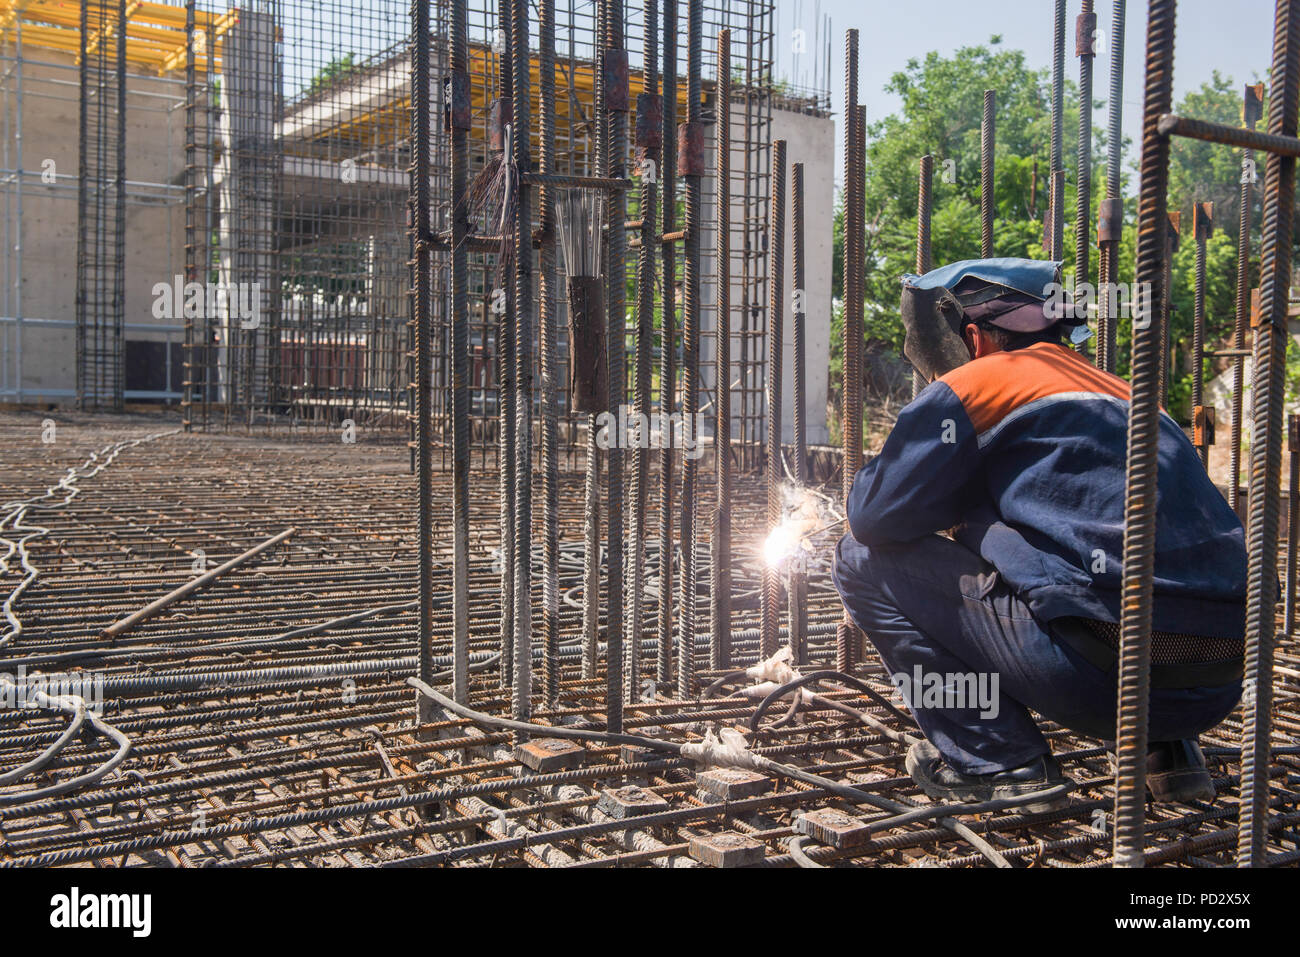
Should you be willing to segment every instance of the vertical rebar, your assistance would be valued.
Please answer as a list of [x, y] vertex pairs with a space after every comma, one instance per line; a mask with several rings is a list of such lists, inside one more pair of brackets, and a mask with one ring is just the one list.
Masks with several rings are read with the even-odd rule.
[[730, 29], [724, 28], [718, 31], [716, 78], [716, 160], [715, 164], [716, 214], [716, 296], [715, 451], [716, 495], [712, 530], [711, 649], [711, 669], [722, 670], [730, 667], [731, 559], [731, 502], [730, 279], [730, 171], [731, 127]]
[[1097, 366], [1105, 371], [1113, 373], [1116, 369], [1118, 303], [1115, 289], [1118, 279], [1118, 255], [1123, 223], [1121, 181], [1124, 39], [1127, 0], [1113, 0], [1111, 34], [1109, 44], [1110, 62], [1107, 129], [1106, 206], [1104, 215], [1099, 215], [1099, 278]]
[[[659, 458], [658, 571], [659, 580], [656, 679], [659, 684], [670, 683], [673, 641], [673, 519], [672, 500], [674, 464], [671, 443], [661, 443]], [[674, 230], [676, 223], [677, 52], [678, 0], [664, 0], [663, 37], [663, 118], [661, 138], [662, 158], [662, 228], [665, 234]], [[659, 405], [660, 423], [669, 422], [676, 406], [676, 246], [665, 242], [663, 246]]]
[[[1239, 866], [1262, 866], [1266, 861], [1271, 715], [1277, 577], [1276, 573], [1282, 421], [1284, 396], [1288, 306], [1292, 264], [1292, 236], [1296, 171], [1295, 157], [1268, 155], [1263, 196], [1263, 222], [1259, 326], [1255, 338], [1250, 465], [1246, 631], [1238, 861]], [[1300, 106], [1300, 0], [1277, 0], [1268, 117], [1268, 133], [1295, 137]]]
[[984, 90], [981, 129], [981, 258], [989, 258], [993, 256], [993, 236], [995, 205], [994, 196], [995, 109], [995, 90]]
[[1076, 159], [1076, 204], [1074, 228], [1075, 234], [1075, 285], [1087, 283], [1090, 277], [1089, 265], [1091, 237], [1092, 121], [1093, 62], [1095, 54], [1094, 41], [1096, 22], [1093, 0], [1083, 0], [1082, 10], [1076, 21], [1076, 55], [1079, 59], [1080, 71], [1078, 130]]
[[[186, 0], [185, 8], [186, 56], [185, 67], [186, 85], [185, 106], [185, 272], [187, 284], [198, 279], [197, 225], [197, 171], [196, 167], [197, 107], [195, 30], [196, 26], [196, 0]], [[183, 370], [181, 407], [184, 432], [192, 432], [192, 411], [196, 344], [194, 318], [186, 309], [184, 319]], [[21, 402], [22, 375], [20, 364], [17, 385]]]
[[[786, 180], [786, 140], [778, 139], [773, 142], [772, 187], [769, 230], [769, 307], [767, 373], [767, 517], [766, 532], [770, 533], [782, 523], [783, 454], [782, 449], [782, 356]], [[761, 607], [760, 657], [766, 659], [777, 651], [782, 583], [779, 569], [766, 561], [763, 568]]]
[[[861, 149], [863, 134], [858, 128], [859, 121], [865, 126], [865, 111], [858, 108], [858, 30], [849, 29], [846, 38], [846, 72], [845, 225], [843, 282], [844, 286], [842, 412], [842, 493], [846, 501], [852, 489], [853, 479], [861, 465], [862, 457], [861, 347], [862, 295], [861, 272], [862, 264], [863, 200], [862, 189], [864, 159]], [[836, 670], [849, 672], [856, 660], [858, 629], [847, 612], [836, 628]]]
[[[794, 458], [793, 479], [801, 493], [807, 481], [807, 459], [805, 405], [805, 326], [806, 308], [805, 270], [804, 163], [793, 163], [792, 168], [791, 194], [792, 217], [792, 281], [793, 363], [792, 386], [793, 398]], [[804, 564], [801, 558], [796, 560], [790, 574], [789, 617], [789, 638], [795, 666], [807, 664], [807, 585]]]
[[1191, 400], [1195, 425], [1194, 437], [1202, 463], [1208, 469], [1209, 449], [1207, 424], [1205, 420], [1208, 414], [1203, 405], [1204, 379], [1205, 299], [1207, 241], [1212, 229], [1212, 203], [1195, 202], [1193, 208], [1195, 251], [1195, 271], [1192, 357], [1193, 369]]
[[1163, 264], [1164, 272], [1162, 281], [1165, 292], [1161, 345], [1158, 370], [1158, 392], [1161, 404], [1167, 408], [1169, 401], [1169, 392], [1171, 381], [1170, 369], [1172, 362], [1172, 328], [1173, 318], [1172, 289], [1172, 259], [1179, 245], [1181, 211], [1172, 211], [1167, 213]]
[[[637, 302], [635, 347], [634, 400], [638, 429], [647, 429], [651, 413], [651, 367], [653, 346], [654, 294], [657, 244], [656, 237], [660, 152], [657, 147], [644, 148], [638, 136], [638, 149], [641, 153], [641, 184], [639, 196], [640, 242], [637, 267]], [[646, 515], [650, 476], [650, 454], [647, 436], [640, 435], [632, 458], [631, 493], [633, 500], [631, 549], [627, 590], [629, 607], [626, 655], [628, 680], [627, 697], [631, 701], [637, 697], [641, 662], [640, 642], [643, 625], [643, 583], [646, 561]], [[646, 0], [645, 12], [643, 61], [645, 65], [645, 91], [638, 107], [659, 103], [658, 48], [658, 0]], [[638, 133], [643, 124], [638, 116]]]
[[[541, 362], [541, 460], [543, 492], [542, 668], [544, 702], [550, 708], [558, 702], [560, 675], [559, 650], [559, 544], [558, 513], [559, 506], [558, 411], [558, 326], [556, 302], [556, 246], [552, 187], [542, 185], [538, 192], [538, 214], [541, 239], [539, 253], [539, 327]], [[555, 121], [555, 0], [538, 0], [539, 82], [540, 131], [539, 142], [539, 171], [544, 175], [554, 173]]]
[[[606, 722], [610, 732], [622, 731], [624, 666], [623, 617], [628, 613], [623, 600], [624, 566], [624, 452], [617, 441], [608, 449], [607, 516], [607, 627]], [[626, 401], [625, 349], [626, 301], [626, 193], [615, 189], [607, 201], [607, 333], [609, 410], [616, 416]], [[626, 171], [627, 137], [626, 88], [618, 98], [611, 98], [606, 87], [603, 111], [597, 122], [609, 124], [601, 153], [601, 176], [623, 179]], [[605, 58], [623, 54], [624, 20], [622, 0], [603, 0], [604, 22], [602, 45]], [[603, 69], [600, 83], [604, 86], [611, 71]], [[627, 83], [625, 71], [621, 82]]]
[[[516, 308], [513, 262], [507, 261], [503, 266], [499, 265], [502, 296], [493, 295], [493, 302], [504, 304], [497, 327], [499, 508], [500, 536], [501, 601], [502, 613], [499, 630], [500, 654], [500, 686], [504, 689], [513, 687], [514, 664], [515, 575], [514, 542], [515, 485], [514, 481], [516, 428], [515, 341], [512, 325]], [[499, 83], [503, 105], [511, 105], [514, 77], [511, 63], [514, 52], [512, 33], [512, 0], [497, 0], [498, 25], [502, 41], [502, 52], [498, 59]], [[509, 164], [512, 157], [507, 146], [500, 162]], [[509, 119], [511, 131], [516, 129], [513, 118]]]
[[513, 464], [514, 506], [514, 624], [513, 628], [514, 670], [512, 681], [512, 712], [517, 720], [527, 720], [531, 713], [531, 650], [532, 432], [531, 427], [533, 364], [533, 259], [531, 209], [531, 188], [522, 176], [531, 170], [531, 59], [529, 51], [528, 0], [512, 0], [512, 32], [513, 56], [511, 163], [516, 173], [511, 184], [515, 192], [512, 236], [515, 292], [515, 459]]
[[450, 241], [452, 406], [453, 640], [453, 698], [464, 703], [468, 698], [469, 593], [468, 588], [470, 433], [468, 260], [465, 242], [469, 227], [466, 197], [469, 173], [468, 141], [469, 49], [466, 0], [451, 0], [449, 30], [449, 68], [454, 78], [453, 91], [450, 168], [451, 206]]
[[1050, 258], [1057, 261], [1063, 257], [1063, 241], [1064, 180], [1063, 149], [1064, 75], [1066, 18], [1066, 0], [1054, 0], [1054, 34], [1052, 76], [1051, 132], [1050, 159], [1051, 178], [1050, 213]]
[[[1230, 429], [1229, 504], [1240, 514], [1242, 425], [1244, 401], [1246, 337], [1250, 311], [1249, 271], [1252, 188], [1257, 176], [1253, 150], [1245, 149], [1242, 154], [1242, 171], [1240, 179], [1236, 275], [1236, 293], [1232, 348], [1237, 354], [1232, 358], [1233, 380]], [[1246, 86], [1243, 101], [1243, 120], [1246, 128], [1254, 130], [1262, 108], [1263, 84]]]
[[[430, 238], [430, 205], [429, 186], [431, 139], [429, 108], [429, 8], [426, 0], [411, 0], [411, 85], [412, 105], [411, 222], [415, 255], [411, 274], [413, 319], [416, 336], [416, 461], [418, 549], [417, 564], [419, 677], [426, 681], [432, 681], [433, 577], [432, 461], [431, 302], [432, 268]], [[417, 720], [421, 725], [432, 720], [433, 706], [426, 697], [417, 695]]]
[[1288, 526], [1284, 602], [1284, 635], [1289, 636], [1294, 632], [1296, 599], [1298, 558], [1297, 549], [1300, 542], [1300, 414], [1291, 413], [1288, 417], [1289, 480], [1288, 485]]
[[[698, 363], [700, 309], [702, 201], [701, 174], [693, 158], [685, 180], [685, 219], [683, 313], [683, 431], [694, 429], [697, 418], [699, 400]], [[684, 699], [692, 694], [695, 666], [694, 658], [697, 563], [695, 544], [696, 498], [696, 461], [683, 454], [683, 479], [680, 536], [682, 552], [681, 596], [679, 614], [677, 691]], [[703, 0], [688, 0], [688, 73], [687, 77], [688, 125], [698, 133], [701, 116], [701, 74], [703, 19]]]
[[1128, 429], [1125, 519], [1122, 567], [1122, 597], [1116, 747], [1117, 762], [1113, 853], [1115, 866], [1138, 867], [1143, 865], [1153, 572], [1154, 567], [1158, 446], [1160, 423], [1158, 368], [1165, 316], [1164, 270], [1169, 142], [1156, 128], [1159, 116], [1171, 110], [1176, 0], [1152, 0], [1149, 9], [1140, 190], [1130, 406]]

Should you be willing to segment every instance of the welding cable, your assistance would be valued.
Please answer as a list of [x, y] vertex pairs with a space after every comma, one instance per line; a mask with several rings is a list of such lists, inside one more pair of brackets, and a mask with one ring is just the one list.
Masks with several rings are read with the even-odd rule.
[[43, 788], [17, 793], [0, 793], [0, 807], [16, 805], [63, 795], [99, 781], [118, 767], [126, 759], [131, 747], [131, 739], [118, 729], [104, 722], [92, 711], [87, 710], [84, 699], [76, 695], [50, 696], [42, 692], [34, 692], [32, 706], [44, 710], [59, 710], [72, 715], [73, 719], [66, 731], [37, 758], [0, 776], [0, 785], [7, 785], [50, 764], [87, 720], [100, 735], [117, 741], [118, 749], [109, 759], [87, 773]]
[[[709, 735], [703, 744], [689, 744], [600, 730], [541, 725], [504, 718], [477, 711], [456, 702], [417, 678], [409, 677], [406, 682], [447, 710], [479, 725], [521, 732], [534, 736], [603, 741], [618, 744], [629, 744], [657, 751], [663, 751], [690, 758], [698, 763], [710, 763], [758, 770], [794, 779], [831, 793], [855, 804], [865, 804], [894, 813], [897, 817], [882, 820], [911, 819], [912, 813], [921, 812], [921, 817], [936, 819], [939, 824], [967, 841], [998, 868], [1011, 868], [1010, 863], [991, 845], [967, 826], [947, 815], [966, 812], [967, 805], [953, 804], [918, 808], [849, 786], [798, 767], [779, 763], [747, 749], [721, 745]], [[968, 806], [982, 809], [984, 804]], [[1041, 793], [1033, 798], [1042, 799]]]
[[[760, 718], [776, 700], [810, 683], [833, 679], [852, 686], [906, 724], [915, 726], [915, 721], [911, 716], [903, 712], [864, 682], [844, 673], [831, 670], [823, 670], [804, 675], [774, 689], [763, 699], [750, 720], [750, 730], [756, 732]], [[816, 695], [820, 702], [839, 711], [858, 718], [867, 725], [896, 740], [908, 739], [906, 744], [917, 739], [913, 736], [904, 736], [866, 713], [853, 709], [841, 703]]]
[[[28, 587], [39, 579], [39, 570], [30, 560], [29, 543], [48, 534], [47, 527], [24, 524], [31, 509], [50, 511], [67, 506], [81, 491], [77, 483], [96, 476], [114, 462], [121, 451], [182, 431], [174, 429], [113, 443], [98, 451], [92, 451], [81, 466], [70, 467], [60, 481], [47, 488], [44, 494], [4, 503], [0, 509], [6, 513], [0, 524], [1, 529], [7, 525], [15, 533], [27, 532], [16, 538], [0, 537], [9, 546], [0, 561], [0, 573], [9, 572], [9, 559], [18, 553], [24, 577], [3, 602], [3, 612], [8, 625], [0, 640], [0, 647], [7, 645], [23, 632], [22, 622], [13, 610], [14, 605]], [[99, 781], [118, 767], [132, 748], [130, 738], [89, 710], [83, 697], [75, 695], [52, 696], [34, 689], [24, 699], [24, 708], [61, 711], [71, 717], [69, 724], [56, 740], [34, 759], [0, 775], [0, 786], [10, 785], [50, 765], [81, 731], [87, 721], [100, 735], [117, 741], [118, 748], [114, 755], [89, 772], [56, 784], [29, 791], [0, 794], [0, 806], [19, 804], [61, 795]], [[1, 683], [14, 690], [16, 701], [18, 686], [6, 677]], [[60, 492], [65, 493], [61, 500], [45, 503]]]
[[788, 842], [787, 849], [791, 857], [800, 868], [811, 869], [826, 869], [824, 865], [818, 863], [809, 858], [803, 849], [803, 845], [806, 839], [805, 835], [797, 835]]

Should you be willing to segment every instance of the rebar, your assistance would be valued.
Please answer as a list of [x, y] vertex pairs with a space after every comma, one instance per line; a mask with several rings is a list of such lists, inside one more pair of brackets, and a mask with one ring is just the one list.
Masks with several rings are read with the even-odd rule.
[[1064, 247], [1063, 233], [1064, 191], [1063, 140], [1065, 65], [1066, 0], [1055, 0], [1054, 11], [1050, 153], [1051, 192], [1049, 198], [1050, 212], [1049, 259], [1058, 260], [1062, 258]]
[[1091, 215], [1093, 76], [1095, 48], [1096, 17], [1093, 0], [1083, 0], [1081, 12], [1076, 21], [1076, 55], [1079, 59], [1080, 78], [1079, 87], [1079, 110], [1076, 161], [1075, 254], [1075, 285], [1086, 284], [1090, 277], [1089, 265], [1091, 237]]
[[1166, 317], [1165, 271], [1169, 142], [1157, 129], [1158, 116], [1167, 111], [1172, 97], [1176, 0], [1151, 0], [1148, 18], [1135, 300], [1132, 346], [1124, 523], [1118, 693], [1113, 851], [1115, 866], [1139, 867], [1143, 864], [1153, 576], [1155, 552], [1157, 470], [1160, 423], [1159, 367]]
[[[793, 346], [792, 389], [794, 439], [792, 476], [795, 487], [802, 492], [808, 480], [807, 468], [805, 361], [806, 357], [805, 328], [807, 308], [805, 245], [804, 163], [791, 164], [792, 269], [792, 300]], [[795, 561], [789, 577], [789, 611], [788, 630], [793, 663], [796, 667], [807, 664], [807, 575], [804, 561]]]
[[1207, 242], [1212, 230], [1212, 203], [1195, 202], [1193, 207], [1194, 219], [1193, 231], [1196, 253], [1195, 263], [1191, 402], [1193, 409], [1194, 422], [1198, 426], [1194, 438], [1202, 463], [1208, 470], [1209, 458], [1209, 437], [1206, 419], [1210, 413], [1203, 406], [1205, 342], [1205, 294]]
[[[1242, 425], [1245, 382], [1245, 360], [1246, 336], [1250, 310], [1250, 295], [1249, 274], [1251, 213], [1253, 185], [1257, 177], [1253, 150], [1246, 148], [1242, 153], [1239, 199], [1234, 323], [1231, 348], [1238, 353], [1232, 358], [1233, 381], [1231, 402], [1229, 482], [1229, 504], [1240, 515]], [[1254, 130], [1262, 109], [1263, 86], [1246, 85], [1243, 100], [1243, 122], [1247, 129]]]
[[[1268, 822], [1268, 780], [1275, 632], [1277, 546], [1288, 307], [1292, 264], [1291, 246], [1296, 182], [1296, 158], [1270, 153], [1267, 161], [1263, 199], [1263, 222], [1259, 325], [1256, 331], [1249, 490], [1248, 563], [1241, 772], [1241, 811], [1237, 845], [1238, 865], [1259, 867], [1265, 863]], [[1300, 106], [1300, 1], [1277, 0], [1267, 130], [1275, 136], [1295, 137]]]
[[[786, 142], [779, 139], [773, 142], [773, 185], [771, 201], [769, 255], [771, 262], [768, 331], [767, 417], [768, 421], [766, 481], [767, 489], [767, 527], [770, 533], [781, 525], [783, 508], [784, 461], [782, 445], [782, 352], [785, 256]], [[782, 586], [780, 571], [769, 561], [765, 562], [761, 607], [762, 639], [759, 652], [765, 659], [776, 653]]]
[[[673, 451], [670, 443], [663, 443], [659, 455], [658, 506], [658, 575], [660, 584], [657, 608], [657, 635], [656, 682], [665, 686], [672, 680], [673, 624]], [[676, 248], [665, 244], [662, 265], [662, 313], [661, 317], [659, 411], [661, 421], [670, 421], [676, 409], [677, 374], [675, 357], [677, 348], [676, 287]], [[662, 227], [665, 234], [675, 230], [677, 198], [676, 176], [677, 160], [677, 95], [665, 95], [661, 136], [662, 162]], [[663, 39], [663, 89], [671, 92], [678, 88], [677, 61], [678, 0], [664, 0]]]
[[981, 157], [980, 161], [981, 181], [981, 258], [991, 258], [994, 254], [994, 224], [995, 206], [994, 183], [995, 129], [995, 90], [985, 90], [983, 96], [983, 108], [981, 124]]
[[718, 32], [716, 76], [716, 125], [715, 198], [716, 259], [715, 412], [714, 450], [717, 493], [713, 515], [711, 547], [712, 565], [710, 667], [716, 670], [729, 669], [731, 661], [731, 501], [731, 368], [730, 263], [731, 203], [730, 180], [731, 124], [731, 30], [724, 28]]
[[[699, 407], [698, 342], [701, 305], [701, 235], [703, 224], [701, 172], [693, 157], [687, 156], [690, 171], [685, 174], [685, 200], [682, 365], [683, 423], [688, 430], [696, 422]], [[694, 661], [697, 566], [695, 527], [697, 511], [696, 482], [697, 464], [691, 457], [683, 455], [680, 537], [682, 559], [680, 600], [678, 614], [677, 694], [689, 698], [694, 684], [695, 665]], [[688, 0], [687, 100], [688, 108], [687, 125], [691, 136], [699, 136], [701, 119], [701, 72], [703, 25], [703, 0]]]
[[[858, 65], [858, 30], [851, 29], [846, 32], [845, 145], [845, 225], [843, 283], [844, 288], [843, 337], [843, 375], [841, 403], [842, 459], [841, 474], [843, 500], [847, 501], [855, 476], [862, 463], [861, 336], [862, 297], [860, 270], [862, 265], [861, 235], [863, 231], [862, 210], [864, 199], [861, 191], [864, 157], [859, 150]], [[836, 671], [851, 672], [856, 658], [857, 628], [846, 611], [837, 631]]]
[[1107, 150], [1105, 215], [1099, 214], [1099, 283], [1100, 287], [1096, 360], [1098, 368], [1111, 373], [1116, 371], [1118, 301], [1116, 291], [1119, 267], [1118, 251], [1123, 225], [1122, 185], [1121, 176], [1124, 48], [1126, 0], [1112, 0], [1112, 22], [1109, 40], [1110, 77], [1107, 107]]

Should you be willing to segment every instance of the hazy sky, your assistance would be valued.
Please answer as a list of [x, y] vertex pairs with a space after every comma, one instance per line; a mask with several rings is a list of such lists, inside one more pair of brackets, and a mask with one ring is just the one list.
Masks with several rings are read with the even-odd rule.
[[[860, 30], [859, 101], [865, 104], [869, 122], [899, 109], [899, 100], [882, 90], [892, 74], [905, 68], [908, 60], [935, 50], [946, 55], [963, 46], [987, 43], [991, 35], [1001, 34], [1003, 48], [1024, 50], [1030, 68], [1051, 68], [1054, 4], [1049, 0], [807, 0], [776, 0], [776, 75], [803, 85], [813, 85], [814, 38], [819, 17], [831, 17], [831, 95], [838, 125], [844, 102], [844, 34], [851, 26]], [[1184, 0], [1178, 4], [1174, 100], [1200, 85], [1216, 69], [1240, 86], [1250, 81], [1265, 79], [1271, 60], [1273, 3], [1268, 0]], [[1135, 153], [1140, 141], [1147, 3], [1130, 0], [1127, 5], [1123, 126]], [[1095, 113], [1094, 126], [1105, 127], [1110, 64], [1108, 53], [1095, 59], [1093, 98], [1103, 104]], [[1081, 0], [1069, 0], [1067, 6], [1066, 75], [1077, 83], [1079, 62], [1074, 56], [1074, 20], [1082, 8]], [[799, 26], [806, 30], [808, 52], [796, 60], [791, 50], [792, 31]], [[1110, 33], [1111, 0], [1097, 0], [1095, 6], [1101, 30]], [[842, 177], [843, 155], [837, 157], [837, 183]], [[837, 132], [837, 150], [842, 154], [842, 135]], [[1077, 121], [1067, 115], [1067, 126]]]

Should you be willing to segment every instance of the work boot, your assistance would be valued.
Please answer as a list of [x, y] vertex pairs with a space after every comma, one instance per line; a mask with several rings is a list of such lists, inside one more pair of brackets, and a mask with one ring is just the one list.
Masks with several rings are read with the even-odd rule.
[[[1193, 801], [1214, 801], [1216, 790], [1198, 743], [1194, 738], [1174, 741], [1149, 742], [1147, 754], [1147, 789], [1153, 800], [1159, 803], [1187, 803]], [[1113, 742], [1108, 742], [1108, 753], [1112, 774], [1116, 772], [1117, 765]]]
[[1194, 801], [1213, 801], [1217, 794], [1201, 750], [1195, 738], [1173, 741], [1149, 743], [1147, 758], [1147, 786], [1154, 800], [1161, 803], [1184, 803]]
[[[926, 739], [911, 745], [906, 758], [906, 769], [912, 778], [929, 797], [942, 801], [968, 803], [1012, 799], [1058, 787], [1066, 781], [1053, 755], [1046, 754], [1018, 767], [983, 775], [970, 775], [959, 772], [948, 765], [937, 748]], [[1066, 806], [1069, 802], [1068, 795], [1063, 793], [1045, 800], [1026, 803], [1022, 806], [1028, 813], [1042, 813]]]

